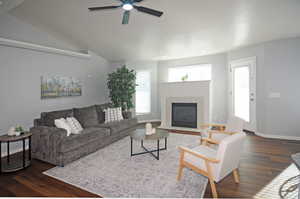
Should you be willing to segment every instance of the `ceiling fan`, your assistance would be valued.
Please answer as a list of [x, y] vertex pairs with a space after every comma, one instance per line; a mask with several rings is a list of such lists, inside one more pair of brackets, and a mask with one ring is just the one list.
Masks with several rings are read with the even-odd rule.
[[152, 16], [161, 17], [163, 14], [163, 12], [152, 9], [146, 7], [134, 5], [143, 1], [145, 0], [118, 0], [122, 4], [118, 5], [110, 6], [99, 7], [95, 7], [87, 8], [91, 11], [96, 11], [113, 9], [122, 8], [125, 10], [123, 16], [122, 24], [128, 24], [129, 22], [130, 12], [132, 9], [136, 9], [137, 11], [152, 15]]

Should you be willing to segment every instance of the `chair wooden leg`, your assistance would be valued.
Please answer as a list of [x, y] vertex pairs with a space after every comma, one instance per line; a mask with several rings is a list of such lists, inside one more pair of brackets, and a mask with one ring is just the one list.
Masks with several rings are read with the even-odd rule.
[[211, 189], [213, 197], [214, 198], [218, 198], [218, 195], [216, 190], [216, 186], [213, 179], [211, 178], [209, 178]]
[[238, 170], [239, 169], [235, 169], [233, 172], [233, 176], [234, 176], [235, 183], [240, 183], [239, 175]]
[[183, 163], [184, 155], [184, 151], [181, 151], [180, 155], [179, 166], [177, 178], [178, 181], [181, 180], [183, 170], [184, 166]]
[[213, 197], [214, 198], [218, 198], [218, 196], [215, 183], [214, 184], [214, 179], [211, 166], [210, 165], [208, 161], [205, 161], [206, 166], [208, 174], [208, 176], [207, 176], [209, 179], [212, 193]]
[[208, 142], [205, 140], [203, 142], [202, 140], [202, 144], [205, 146], [208, 146]]
[[182, 176], [184, 166], [180, 165], [178, 170], [177, 181], [180, 181]]

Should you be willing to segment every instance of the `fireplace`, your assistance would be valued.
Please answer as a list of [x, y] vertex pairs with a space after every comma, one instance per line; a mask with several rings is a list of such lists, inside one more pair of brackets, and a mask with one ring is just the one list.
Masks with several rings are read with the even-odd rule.
[[175, 127], [182, 127], [193, 128], [197, 128], [197, 103], [172, 103], [172, 126]]

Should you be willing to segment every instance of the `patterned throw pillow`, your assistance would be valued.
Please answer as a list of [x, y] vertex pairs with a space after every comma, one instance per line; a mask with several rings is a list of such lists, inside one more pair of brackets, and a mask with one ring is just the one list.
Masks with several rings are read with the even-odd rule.
[[65, 129], [67, 132], [67, 136], [70, 136], [72, 132], [71, 128], [67, 121], [65, 120], [67, 119], [61, 118], [59, 119], [54, 120], [55, 126], [58, 128]]
[[66, 119], [68, 123], [71, 128], [71, 133], [74, 134], [80, 134], [83, 130], [82, 126], [77, 119], [73, 117], [70, 117]]
[[113, 122], [116, 121], [120, 121], [124, 119], [122, 115], [122, 108], [120, 107], [116, 108], [109, 108], [103, 111], [105, 111], [105, 123]]

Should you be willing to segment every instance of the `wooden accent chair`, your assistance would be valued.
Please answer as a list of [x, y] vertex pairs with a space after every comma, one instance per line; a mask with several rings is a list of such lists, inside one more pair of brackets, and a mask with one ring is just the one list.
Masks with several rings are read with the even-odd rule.
[[[212, 192], [214, 198], [217, 198], [218, 196], [216, 189], [215, 182], [217, 183], [232, 172], [236, 183], [240, 183], [239, 182], [238, 168], [243, 145], [246, 135], [244, 132], [240, 132], [227, 137], [220, 141], [218, 149], [216, 150], [211, 147], [203, 145], [198, 146], [192, 149], [187, 148], [183, 147], [179, 147], [180, 153], [179, 168], [178, 172], [177, 181], [181, 179], [183, 168], [188, 168], [202, 175], [206, 176], [209, 180]], [[203, 138], [208, 142], [212, 144], [217, 144], [219, 143], [209, 138]]]
[[[215, 140], [218, 143], [227, 136], [232, 135], [236, 133], [243, 132], [244, 123], [245, 121], [237, 117], [232, 117], [228, 120], [227, 124], [209, 124], [201, 125], [201, 128], [205, 129], [209, 129], [207, 131], [203, 133], [204, 135], [204, 137]], [[202, 141], [206, 144], [210, 144], [205, 141], [205, 139], [202, 139]]]

